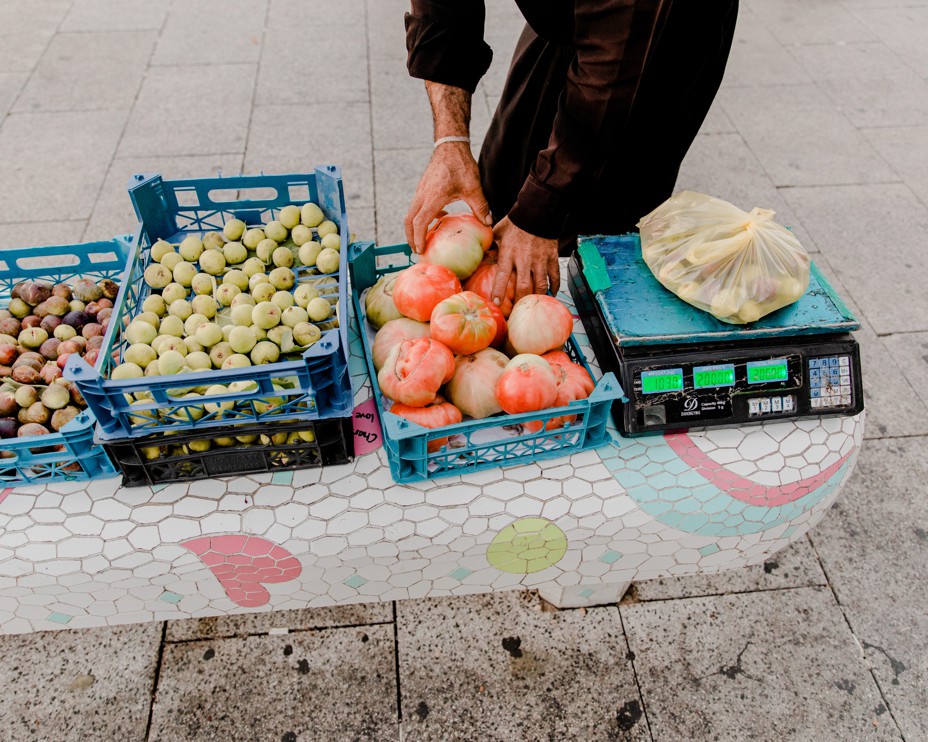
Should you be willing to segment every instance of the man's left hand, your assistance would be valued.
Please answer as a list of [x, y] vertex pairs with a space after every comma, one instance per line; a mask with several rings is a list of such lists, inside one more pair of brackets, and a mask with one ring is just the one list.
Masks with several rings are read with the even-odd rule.
[[516, 273], [514, 302], [531, 293], [546, 294], [549, 288], [554, 296], [559, 290], [560, 274], [558, 259], [558, 240], [538, 237], [521, 230], [506, 217], [499, 222], [494, 229], [494, 235], [499, 247], [499, 254], [496, 278], [492, 291], [492, 297], [495, 303], [500, 304], [505, 295], [511, 273]]

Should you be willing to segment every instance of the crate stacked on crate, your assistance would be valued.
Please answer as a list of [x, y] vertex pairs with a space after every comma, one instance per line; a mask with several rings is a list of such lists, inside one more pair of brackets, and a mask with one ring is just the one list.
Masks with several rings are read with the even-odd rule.
[[[387, 397], [378, 381], [387, 381], [382, 372], [409, 379], [431, 361], [429, 354], [410, 348], [410, 356], [400, 361], [397, 347], [428, 342], [431, 350], [438, 338], [435, 314], [412, 318], [401, 313], [400, 302], [401, 281], [393, 283], [388, 279], [413, 265], [409, 245], [377, 247], [370, 243], [353, 243], [349, 259], [353, 307], [383, 431], [385, 449], [393, 478], [400, 483], [464, 474], [473, 471], [561, 457], [609, 443], [607, 426], [611, 405], [624, 394], [613, 373], [608, 373], [594, 383], [592, 373], [571, 331], [573, 318], [566, 318], [565, 334], [567, 338], [557, 362], [584, 376], [589, 395], [566, 404], [512, 414], [486, 408], [474, 415], [463, 414], [448, 402], [456, 402], [454, 386], [459, 369], [478, 356], [458, 354], [450, 382], [446, 375], [440, 394], [431, 402], [399, 405]], [[463, 335], [470, 334], [489, 297], [486, 288], [468, 280], [463, 291], [448, 300], [459, 302], [453, 324]], [[379, 325], [393, 351], [384, 357], [385, 347], [373, 347]], [[510, 362], [506, 355], [488, 347], [476, 353], [496, 355], [489, 364]], [[470, 380], [483, 388], [482, 399], [494, 395], [494, 384], [484, 384]], [[481, 282], [495, 275], [491, 270], [472, 274]], [[374, 325], [368, 319], [368, 306], [378, 313]], [[503, 348], [500, 332], [491, 342]], [[492, 265], [492, 256], [489, 252], [481, 265]], [[377, 294], [368, 302], [370, 290], [376, 287]], [[390, 328], [390, 320], [404, 325]], [[510, 356], [519, 352], [507, 347]], [[416, 417], [423, 422], [422, 426], [410, 418]], [[461, 251], [454, 249], [454, 260]], [[545, 366], [548, 362], [535, 356]]]
[[127, 263], [135, 247], [132, 235], [107, 241], [1, 250], [0, 257], [0, 438], [0, 487], [43, 483], [57, 480], [76, 481], [116, 476], [116, 472], [103, 447], [94, 442], [95, 419], [74, 383], [62, 377], [62, 368], [70, 357], [83, 357], [85, 366], [100, 369], [104, 361], [100, 350], [117, 331], [115, 318], [125, 301]]
[[247, 176], [167, 181], [159, 175], [138, 175], [128, 189], [140, 222], [136, 249], [127, 273], [126, 300], [117, 320], [120, 330], [101, 348], [101, 362], [95, 369], [75, 358], [65, 367], [98, 418], [97, 436], [123, 472], [126, 484], [154, 484], [216, 476], [345, 463], [353, 456], [350, 422], [353, 400], [347, 361], [347, 270], [348, 229], [343, 186], [337, 166], [324, 166], [309, 174]]

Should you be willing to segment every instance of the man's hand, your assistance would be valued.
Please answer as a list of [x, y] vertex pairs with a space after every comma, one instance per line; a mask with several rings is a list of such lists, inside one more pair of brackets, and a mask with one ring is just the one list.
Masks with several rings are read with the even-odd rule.
[[500, 304], [505, 294], [513, 270], [516, 277], [514, 302], [531, 293], [545, 294], [549, 289], [554, 296], [559, 290], [560, 273], [558, 261], [558, 240], [538, 237], [525, 232], [511, 222], [507, 217], [500, 221], [494, 229], [494, 235], [499, 247], [499, 254], [496, 278], [492, 291], [492, 297], [495, 303]]
[[412, 203], [404, 221], [407, 240], [415, 252], [420, 253], [424, 250], [426, 231], [433, 220], [438, 217], [446, 205], [457, 200], [462, 200], [469, 205], [476, 217], [488, 225], [492, 224], [488, 205], [483, 193], [477, 164], [467, 142], [449, 142], [440, 145], [436, 148], [420, 180]]

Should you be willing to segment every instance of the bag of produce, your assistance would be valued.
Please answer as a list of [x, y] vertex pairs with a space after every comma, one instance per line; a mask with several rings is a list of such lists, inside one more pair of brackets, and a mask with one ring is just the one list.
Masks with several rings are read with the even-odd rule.
[[798, 300], [809, 287], [810, 257], [789, 230], [773, 221], [774, 211], [755, 207], [749, 214], [725, 201], [696, 192], [684, 191], [671, 197], [639, 222], [643, 259], [660, 283], [683, 300], [727, 323], [746, 324]]

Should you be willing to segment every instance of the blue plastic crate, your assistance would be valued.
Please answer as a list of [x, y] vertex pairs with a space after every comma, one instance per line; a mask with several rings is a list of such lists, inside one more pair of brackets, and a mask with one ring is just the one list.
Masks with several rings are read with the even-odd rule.
[[[613, 373], [606, 373], [597, 383], [589, 398], [545, 411], [497, 416], [481, 420], [471, 420], [438, 429], [428, 429], [386, 411], [383, 397], [377, 384], [368, 334], [363, 326], [361, 295], [383, 275], [409, 267], [412, 252], [408, 245], [376, 247], [371, 243], [355, 243], [350, 247], [349, 268], [351, 275], [353, 307], [382, 426], [384, 446], [394, 481], [404, 483], [461, 474], [489, 468], [526, 464], [535, 461], [565, 456], [608, 443], [610, 439], [606, 428], [613, 402], [624, 395]], [[577, 420], [563, 428], [511, 435], [501, 428], [538, 420], [546, 421], [566, 415], [577, 415]], [[565, 349], [572, 360], [591, 371], [572, 336]], [[441, 447], [440, 451], [428, 452], [429, 441], [456, 435], [455, 445]], [[489, 436], [486, 432], [494, 428], [502, 430], [499, 436]]]
[[[43, 483], [54, 480], [76, 481], [116, 476], [117, 472], [103, 447], [94, 443], [95, 417], [89, 409], [78, 415], [58, 432], [44, 436], [0, 440], [0, 450], [12, 452], [16, 457], [0, 459], [0, 486], [10, 486]], [[130, 255], [134, 251], [133, 237], [125, 236], [106, 241], [56, 246], [9, 249], [0, 250], [0, 306], [8, 306], [13, 286], [24, 280], [43, 280], [51, 282], [70, 282], [83, 277], [98, 280], [108, 277], [121, 285], [114, 307], [122, 302], [126, 287], [125, 276]], [[115, 333], [116, 325], [115, 320], [108, 326], [108, 335]], [[96, 363], [102, 365], [102, 354]]]
[[[176, 244], [189, 235], [222, 230], [227, 219], [238, 218], [251, 227], [275, 218], [281, 207], [313, 201], [319, 205], [330, 220], [337, 222], [341, 239], [340, 271], [326, 276], [337, 280], [339, 328], [324, 331], [320, 340], [304, 352], [301, 359], [221, 371], [211, 370], [169, 377], [156, 376], [122, 381], [108, 378], [126, 344], [122, 336], [114, 336], [101, 350], [102, 366], [94, 369], [79, 359], [70, 360], [64, 374], [75, 381], [99, 421], [98, 438], [108, 440], [182, 430], [200, 429], [249, 422], [278, 422], [282, 420], [310, 420], [350, 416], [352, 409], [352, 393], [347, 361], [347, 256], [349, 235], [343, 186], [338, 166], [317, 167], [314, 173], [165, 180], [158, 174], [135, 175], [130, 181], [129, 191], [139, 220], [137, 247], [130, 266], [125, 300], [113, 325], [122, 325], [139, 313], [142, 304], [151, 291], [143, 279], [144, 270], [150, 263], [150, 246], [160, 238]], [[202, 407], [204, 400], [179, 400], [191, 388], [239, 381], [257, 381], [258, 390], [208, 396], [207, 402], [235, 401], [234, 410], [210, 413], [195, 421], [189, 409]], [[123, 395], [143, 391], [151, 392], [154, 402], [130, 406]], [[261, 412], [254, 403], [269, 397], [282, 398], [283, 403]], [[298, 270], [298, 282], [319, 278], [320, 274]], [[277, 391], [275, 383], [287, 387]]]

